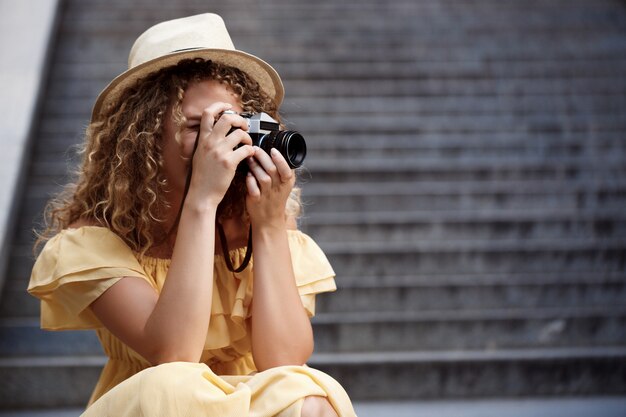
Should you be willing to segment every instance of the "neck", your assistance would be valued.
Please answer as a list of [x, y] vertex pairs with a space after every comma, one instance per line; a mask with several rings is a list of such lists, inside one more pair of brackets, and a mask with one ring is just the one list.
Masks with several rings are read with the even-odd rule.
[[[176, 231], [176, 222], [177, 214], [181, 203], [171, 206], [170, 212], [174, 215], [167, 216], [167, 220], [163, 223], [159, 224], [153, 235], [155, 238], [155, 244], [148, 250], [147, 255], [153, 257], [169, 259], [172, 255], [177, 236]], [[223, 228], [226, 239], [226, 245], [228, 250], [238, 249], [247, 247], [248, 243], [249, 222], [244, 219], [243, 216], [221, 218], [219, 221]], [[214, 237], [215, 241], [215, 254], [222, 255], [224, 250], [218, 237], [216, 228]]]
[[[249, 226], [248, 222], [241, 218], [237, 217], [238, 218], [229, 218], [221, 220], [221, 224], [223, 228], [226, 239], [226, 243], [229, 250], [237, 249], [246, 247], [248, 243], [248, 238]], [[216, 254], [221, 254], [225, 251], [221, 244], [220, 239], [216, 239]]]

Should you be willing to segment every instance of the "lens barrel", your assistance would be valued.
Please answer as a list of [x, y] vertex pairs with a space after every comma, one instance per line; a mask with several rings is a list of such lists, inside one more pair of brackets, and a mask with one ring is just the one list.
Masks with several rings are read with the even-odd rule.
[[269, 154], [271, 148], [276, 148], [282, 155], [292, 169], [300, 167], [303, 163], [307, 153], [306, 144], [303, 136], [298, 131], [280, 131], [276, 130], [264, 135], [259, 138], [258, 146]]

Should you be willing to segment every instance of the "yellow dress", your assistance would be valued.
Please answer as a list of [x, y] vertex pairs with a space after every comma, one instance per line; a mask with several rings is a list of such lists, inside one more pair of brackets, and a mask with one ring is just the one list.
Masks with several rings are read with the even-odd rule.
[[[137, 255], [116, 235], [106, 228], [88, 226], [63, 231], [48, 241], [34, 265], [28, 291], [41, 300], [41, 327], [48, 330], [95, 329], [108, 358], [84, 415], [88, 417], [174, 416], [276, 416], [298, 416], [305, 396], [326, 396], [341, 417], [355, 415], [349, 399], [342, 387], [328, 375], [306, 366], [279, 367], [257, 373], [251, 351], [249, 310], [252, 294], [254, 259], [242, 273], [229, 272], [222, 256], [215, 255], [214, 282], [211, 318], [201, 363], [176, 362], [152, 367], [144, 358], [117, 339], [98, 320], [88, 307], [98, 297], [123, 276], [143, 277], [158, 293], [163, 288], [170, 260]], [[304, 307], [310, 317], [315, 314], [315, 294], [335, 290], [334, 272], [323, 252], [311, 238], [299, 231], [289, 231], [288, 236], [296, 282]], [[236, 266], [242, 261], [246, 249], [237, 249], [229, 252]]]

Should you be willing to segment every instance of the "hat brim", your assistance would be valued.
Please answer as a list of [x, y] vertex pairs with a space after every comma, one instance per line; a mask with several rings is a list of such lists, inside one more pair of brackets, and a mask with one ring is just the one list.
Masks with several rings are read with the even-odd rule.
[[263, 91], [275, 100], [277, 106], [281, 105], [284, 95], [284, 88], [279, 75], [268, 63], [253, 55], [237, 50], [200, 48], [171, 53], [135, 66], [116, 77], [99, 95], [92, 110], [92, 122], [98, 119], [105, 108], [115, 103], [125, 89], [131, 86], [140, 79], [160, 69], [172, 66], [185, 59], [202, 58], [237, 68], [245, 72], [257, 82]]

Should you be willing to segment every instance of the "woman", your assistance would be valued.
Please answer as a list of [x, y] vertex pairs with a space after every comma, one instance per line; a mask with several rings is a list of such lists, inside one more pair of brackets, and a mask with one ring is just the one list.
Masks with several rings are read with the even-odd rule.
[[[268, 153], [253, 145], [242, 112], [265, 112], [278, 120], [277, 110], [283, 98], [282, 82], [273, 68], [258, 58], [235, 49], [221, 18], [210, 13], [161, 23], [147, 30], [136, 40], [129, 57], [129, 69], [118, 77], [98, 96], [86, 137], [84, 160], [76, 183], [50, 204], [48, 228], [41, 237], [46, 243], [33, 268], [29, 291], [42, 300], [42, 327], [50, 330], [95, 328], [109, 358], [84, 416], [186, 415], [254, 416], [354, 416], [350, 401], [340, 385], [329, 376], [304, 365], [314, 349], [310, 318], [314, 313], [315, 294], [334, 290], [334, 273], [323, 253], [311, 239], [295, 229], [299, 205], [294, 173], [278, 151]], [[255, 255], [246, 267], [246, 255], [253, 246]], [[221, 229], [223, 239], [215, 239]]]

